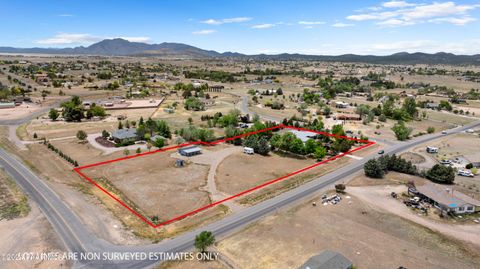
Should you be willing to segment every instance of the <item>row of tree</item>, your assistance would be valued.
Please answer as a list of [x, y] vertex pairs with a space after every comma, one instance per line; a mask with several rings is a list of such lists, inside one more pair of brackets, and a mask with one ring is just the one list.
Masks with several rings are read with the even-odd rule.
[[410, 162], [395, 155], [388, 155], [382, 156], [376, 159], [372, 159], [366, 162], [364, 166], [364, 172], [366, 176], [373, 178], [383, 178], [385, 174], [391, 171], [424, 177], [434, 182], [446, 184], [453, 184], [455, 177], [455, 170], [451, 167], [438, 164], [434, 165], [433, 167], [426, 171], [418, 171], [417, 167]]
[[49, 142], [45, 140], [44, 140], [43, 144], [47, 146], [47, 148], [58, 154], [61, 157], [76, 167], [80, 166], [79, 165], [77, 161], [71, 158], [71, 157], [64, 153]]

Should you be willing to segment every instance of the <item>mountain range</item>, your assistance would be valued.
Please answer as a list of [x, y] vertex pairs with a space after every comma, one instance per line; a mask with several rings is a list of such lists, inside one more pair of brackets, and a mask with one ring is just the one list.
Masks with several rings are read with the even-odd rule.
[[114, 39], [106, 39], [86, 47], [82, 46], [71, 48], [26, 48], [0, 47], [0, 53], [23, 54], [49, 54], [72, 55], [126, 56], [147, 57], [195, 58], [236, 58], [266, 60], [309, 60], [335, 62], [359, 62], [377, 64], [440, 64], [463, 65], [480, 65], [480, 54], [472, 55], [457, 55], [450, 53], [441, 52], [432, 54], [418, 52], [414, 53], [401, 52], [386, 56], [364, 55], [347, 54], [335, 56], [319, 55], [291, 54], [286, 53], [273, 55], [261, 54], [253, 55], [249, 55], [233, 52], [220, 53], [212, 50], [206, 50], [180, 43], [170, 43], [166, 42], [158, 44], [151, 44], [136, 42], [132, 42], [119, 38]]

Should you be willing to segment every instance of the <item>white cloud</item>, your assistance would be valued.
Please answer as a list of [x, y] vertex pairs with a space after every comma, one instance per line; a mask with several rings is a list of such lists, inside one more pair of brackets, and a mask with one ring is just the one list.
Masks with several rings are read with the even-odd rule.
[[260, 24], [251, 26], [251, 28], [256, 29], [266, 29], [271, 28], [275, 26], [275, 24], [265, 23], [267, 24]]
[[401, 8], [415, 6], [417, 5], [412, 3], [408, 3], [405, 1], [388, 1], [390, 2], [385, 2], [381, 5], [384, 7], [391, 8]]
[[359, 21], [377, 21], [377, 24], [381, 26], [399, 26], [412, 25], [420, 23], [438, 23], [443, 22], [458, 25], [464, 25], [475, 20], [466, 13], [480, 7], [479, 5], [459, 5], [452, 1], [446, 2], [435, 2], [428, 4], [415, 4], [402, 1], [390, 1], [382, 4], [383, 7], [389, 8], [389, 11], [373, 12], [368, 12], [346, 16], [348, 20]]
[[321, 21], [299, 21], [298, 24], [303, 25], [319, 25], [326, 24], [325, 22]]
[[116, 37], [119, 38], [124, 39], [129, 41], [132, 42], [137, 42], [146, 43], [150, 41], [150, 38], [148, 37]]
[[214, 19], [210, 19], [202, 21], [200, 22], [203, 23], [211, 25], [219, 25], [227, 23], [237, 23], [246, 22], [252, 20], [252, 18], [248, 17], [234, 17], [236, 18], [232, 18], [218, 19], [220, 20]]
[[201, 30], [192, 32], [192, 34], [197, 35], [205, 35], [212, 34], [216, 32], [216, 30], [208, 29], [204, 30]]
[[354, 24], [351, 24], [338, 22], [331, 25], [334, 27], [341, 28], [354, 26]]
[[436, 23], [447, 22], [456, 25], [462, 26], [466, 24], [471, 22], [476, 21], [476, 19], [468, 16], [464, 16], [466, 17], [458, 18], [450, 17], [438, 18], [429, 20], [429, 22]]
[[252, 20], [252, 18], [248, 17], [238, 17], [234, 18], [231, 18], [223, 19], [223, 22], [226, 23], [237, 23], [246, 22]]
[[133, 42], [146, 42], [150, 41], [150, 37], [109, 37], [97, 36], [89, 34], [79, 33], [80, 34], [74, 33], [59, 33], [50, 38], [42, 39], [35, 42], [43, 45], [57, 45], [80, 44], [89, 44], [97, 42], [106, 39], [121, 38]]
[[59, 33], [52, 37], [40, 40], [39, 40], [35, 43], [46, 45], [53, 45], [70, 44], [91, 43], [97, 42], [102, 40], [104, 38], [88, 34], [79, 34], [63, 33]]

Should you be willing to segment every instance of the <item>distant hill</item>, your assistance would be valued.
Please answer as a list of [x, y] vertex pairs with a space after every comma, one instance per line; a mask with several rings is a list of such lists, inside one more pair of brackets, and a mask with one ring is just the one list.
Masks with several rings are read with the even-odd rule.
[[472, 55], [458, 55], [441, 52], [433, 54], [421, 53], [422, 52], [413, 53], [401, 52], [386, 56], [364, 55], [347, 54], [335, 56], [295, 54], [286, 54], [288, 53], [273, 55], [262, 54], [254, 55], [247, 55], [235, 52], [229, 52], [221, 53], [211, 50], [206, 50], [180, 43], [169, 43], [151, 44], [136, 42], [132, 42], [119, 38], [114, 39], [107, 39], [91, 45], [87, 47], [82, 46], [73, 48], [24, 48], [0, 47], [0, 53], [14, 53], [22, 54], [26, 53], [47, 54], [82, 55], [121, 56], [156, 57], [197, 58], [236, 58], [266, 60], [308, 60], [338, 62], [358, 62], [376, 64], [438, 64], [461, 65], [480, 65], [480, 54]]

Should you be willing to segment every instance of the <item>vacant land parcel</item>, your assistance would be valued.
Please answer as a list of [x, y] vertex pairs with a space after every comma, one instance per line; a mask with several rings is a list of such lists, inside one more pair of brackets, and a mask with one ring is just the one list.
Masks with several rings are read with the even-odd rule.
[[[140, 218], [153, 227], [158, 227], [195, 214], [206, 209], [301, 173], [308, 170], [373, 144], [372, 142], [362, 141], [353, 138], [341, 137], [364, 144], [348, 152], [337, 155], [329, 159], [318, 162], [308, 159], [292, 159], [285, 161], [287, 157], [282, 157], [275, 155], [267, 157], [254, 157], [251, 161], [246, 160], [239, 163], [247, 166], [243, 169], [260, 171], [254, 176], [246, 173], [244, 178], [252, 177], [252, 180], [238, 180], [243, 183], [236, 185], [229, 189], [220, 183], [220, 190], [231, 194], [227, 198], [216, 201], [211, 201], [207, 181], [212, 173], [211, 168], [215, 173], [217, 168], [203, 163], [195, 163], [195, 158], [184, 157], [175, 152], [176, 149], [184, 149], [188, 145], [201, 143], [203, 148], [212, 147], [227, 140], [232, 140], [267, 130], [283, 128], [294, 128], [280, 125], [271, 128], [209, 143], [205, 142], [195, 142], [130, 156], [76, 168], [75, 171], [95, 185]], [[243, 157], [233, 151], [232, 157], [227, 159], [226, 165], [230, 167], [233, 172], [232, 176], [237, 177], [242, 173], [232, 168], [231, 162]], [[221, 164], [219, 173], [223, 178], [229, 175]], [[261, 165], [273, 161], [278, 165], [272, 166]], [[268, 177], [262, 180], [263, 175]], [[232, 144], [226, 147], [234, 147]], [[272, 170], [277, 171], [271, 174]], [[257, 160], [253, 164], [252, 160]], [[261, 170], [267, 168], [265, 172]], [[319, 133], [325, 135], [332, 135]]]

